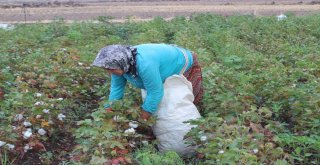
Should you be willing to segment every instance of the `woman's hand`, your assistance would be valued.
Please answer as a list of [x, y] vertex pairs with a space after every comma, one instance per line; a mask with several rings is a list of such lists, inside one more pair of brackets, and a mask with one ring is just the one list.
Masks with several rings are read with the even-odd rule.
[[105, 108], [106, 113], [108, 113], [113, 112], [112, 108], [108, 107], [110, 108]]
[[151, 115], [149, 112], [142, 110], [140, 116], [143, 120], [148, 120]]

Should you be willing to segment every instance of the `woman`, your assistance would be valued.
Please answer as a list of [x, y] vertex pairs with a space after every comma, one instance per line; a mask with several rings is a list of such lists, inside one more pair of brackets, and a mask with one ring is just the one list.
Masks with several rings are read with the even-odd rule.
[[[109, 72], [111, 73], [111, 85], [109, 98], [109, 102], [122, 99], [126, 83], [128, 81], [138, 88], [145, 89], [147, 93], [142, 107], [141, 118], [143, 119], [147, 119], [156, 112], [163, 96], [163, 84], [166, 79], [171, 76], [183, 72], [183, 74], [192, 84], [195, 98], [194, 103], [197, 104], [201, 100], [203, 93], [201, 69], [198, 63], [196, 55], [188, 50], [177, 46], [165, 44], [143, 44], [135, 46], [115, 45], [107, 46], [101, 49], [93, 63], [94, 66], [105, 68]], [[111, 110], [107, 104], [104, 105], [107, 110]]]

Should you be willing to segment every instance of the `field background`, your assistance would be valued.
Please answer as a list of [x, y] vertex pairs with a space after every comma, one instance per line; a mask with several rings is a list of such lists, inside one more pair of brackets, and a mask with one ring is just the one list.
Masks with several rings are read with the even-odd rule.
[[110, 16], [114, 18], [113, 21], [121, 21], [129, 17], [134, 20], [149, 20], [156, 16], [160, 16], [167, 19], [170, 19], [176, 16], [189, 16], [194, 13], [211, 13], [228, 16], [236, 14], [262, 16], [278, 15], [282, 13], [291, 12], [297, 15], [304, 15], [320, 11], [320, 1], [314, 0], [277, 0], [273, 1], [265, 0], [244, 0], [240, 1], [232, 0], [218, 0], [214, 1], [206, 0], [190, 1], [192, 0], [170, 1], [146, 1], [141, 0], [129, 1], [124, 0], [114, 1], [80, 0], [76, 1], [64, 0], [53, 1], [49, 0], [44, 1], [36, 0], [23, 1], [19, 0], [0, 0], [0, 22], [5, 23], [11, 23], [26, 22], [30, 23], [35, 22], [49, 22], [56, 17], [63, 17], [66, 21], [81, 20], [89, 20], [97, 18], [99, 16]]

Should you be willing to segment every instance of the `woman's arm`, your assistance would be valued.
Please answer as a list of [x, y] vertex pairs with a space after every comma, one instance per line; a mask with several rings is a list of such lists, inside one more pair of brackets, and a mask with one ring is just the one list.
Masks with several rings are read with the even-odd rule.
[[[127, 81], [123, 76], [119, 76], [114, 74], [111, 74], [111, 84], [109, 98], [109, 99], [107, 100], [112, 101], [118, 100], [123, 98], [125, 86]], [[109, 107], [109, 104], [105, 104], [105, 108]]]
[[149, 64], [145, 64], [142, 69], [141, 67], [139, 70], [139, 75], [141, 78], [144, 84], [145, 90], [146, 88], [147, 94], [145, 100], [142, 106], [143, 110], [152, 114], [157, 110], [160, 103], [162, 99], [164, 93], [163, 89], [163, 85], [158, 66], [151, 63]]

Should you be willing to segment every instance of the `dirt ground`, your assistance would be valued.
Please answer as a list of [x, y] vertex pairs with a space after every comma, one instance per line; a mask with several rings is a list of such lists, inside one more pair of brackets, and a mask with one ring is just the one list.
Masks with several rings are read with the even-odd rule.
[[96, 19], [99, 16], [112, 16], [114, 21], [122, 21], [129, 17], [134, 20], [140, 21], [143, 20], [149, 20], [157, 16], [158, 16], [168, 19], [178, 16], [189, 16], [195, 13], [212, 13], [226, 16], [231, 15], [253, 15], [257, 16], [274, 15], [278, 15], [282, 13], [291, 12], [298, 16], [316, 13], [320, 13], [320, 1], [304, 0], [278, 0], [273, 1], [267, 0], [193, 0], [158, 1], [160, 0], [144, 1], [140, 0], [130, 1], [121, 0], [116, 1], [106, 0], [77, 0], [79, 1], [62, 0], [58, 1], [46, 0], [38, 1], [40, 0], [0, 0], [0, 23], [18, 23], [49, 22], [57, 17], [62, 17], [67, 21], [80, 21]]

